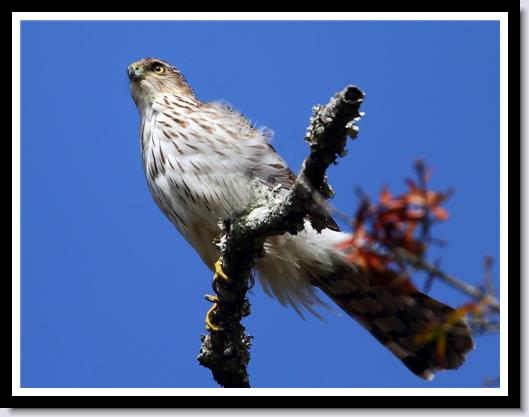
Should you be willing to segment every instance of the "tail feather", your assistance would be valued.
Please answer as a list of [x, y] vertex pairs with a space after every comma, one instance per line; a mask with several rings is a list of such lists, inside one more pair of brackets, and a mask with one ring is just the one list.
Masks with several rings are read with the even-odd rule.
[[314, 283], [348, 314], [359, 322], [380, 342], [399, 358], [406, 367], [421, 378], [432, 380], [436, 370], [456, 369], [464, 363], [466, 355], [474, 346], [470, 331], [464, 320], [454, 316], [454, 309], [418, 291], [410, 286], [394, 285], [379, 282], [375, 277], [371, 277], [350, 268], [345, 268], [338, 273], [322, 278], [315, 279]]

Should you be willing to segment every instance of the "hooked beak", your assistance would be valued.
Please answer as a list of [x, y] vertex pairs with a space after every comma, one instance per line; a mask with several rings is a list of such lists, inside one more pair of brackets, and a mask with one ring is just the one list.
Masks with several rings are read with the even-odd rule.
[[143, 72], [140, 66], [137, 62], [135, 62], [129, 66], [127, 72], [130, 80], [133, 81], [143, 78]]

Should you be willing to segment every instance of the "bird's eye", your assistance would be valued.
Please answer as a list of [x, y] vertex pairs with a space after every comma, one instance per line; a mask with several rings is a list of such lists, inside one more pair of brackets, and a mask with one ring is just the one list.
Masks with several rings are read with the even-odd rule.
[[153, 67], [153, 71], [158, 74], [163, 74], [165, 71], [165, 67], [161, 65], [156, 65]]

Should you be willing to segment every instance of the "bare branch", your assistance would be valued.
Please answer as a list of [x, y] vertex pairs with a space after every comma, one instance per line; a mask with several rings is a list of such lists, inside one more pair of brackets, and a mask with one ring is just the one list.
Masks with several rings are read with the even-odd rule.
[[498, 299], [492, 294], [486, 293], [476, 287], [471, 285], [445, 273], [435, 266], [427, 262], [422, 258], [411, 253], [400, 247], [391, 248], [391, 252], [400, 259], [409, 263], [416, 269], [426, 271], [432, 276], [434, 276], [440, 279], [447, 284], [478, 301], [484, 300], [489, 307], [494, 311], [498, 313], [500, 312], [500, 304]]
[[355, 139], [358, 129], [355, 123], [360, 117], [359, 109], [365, 94], [355, 86], [348, 86], [334, 97], [326, 106], [316, 106], [305, 139], [310, 144], [310, 154], [303, 163], [298, 178], [285, 196], [279, 196], [279, 189], [274, 189], [269, 194], [263, 193], [243, 214], [224, 222], [224, 233], [219, 242], [223, 271], [229, 277], [229, 281], [214, 280], [214, 289], [218, 296], [216, 306], [212, 314], [222, 329], [202, 336], [202, 347], [198, 359], [201, 364], [211, 369], [215, 380], [224, 387], [250, 387], [249, 378], [246, 368], [250, 358], [249, 352], [251, 336], [247, 335], [240, 320], [249, 313], [249, 305], [246, 294], [251, 278], [251, 272], [257, 258], [264, 254], [263, 244], [268, 237], [285, 233], [296, 234], [304, 228], [304, 220], [309, 214], [311, 223], [316, 230], [321, 231], [325, 226], [325, 220], [328, 215], [320, 197], [328, 198], [332, 197], [332, 191], [326, 180], [326, 171], [330, 165], [336, 162], [337, 157], [345, 155], [346, 138], [349, 136]]

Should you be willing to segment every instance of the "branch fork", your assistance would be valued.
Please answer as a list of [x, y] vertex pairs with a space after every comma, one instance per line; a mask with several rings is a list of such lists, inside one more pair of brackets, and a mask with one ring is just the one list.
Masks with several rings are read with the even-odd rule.
[[310, 146], [310, 154], [304, 161], [297, 179], [284, 197], [278, 198], [276, 189], [259, 196], [247, 211], [223, 223], [222, 234], [217, 244], [220, 250], [222, 271], [230, 280], [214, 280], [213, 287], [216, 294], [216, 306], [213, 313], [215, 321], [220, 325], [221, 329], [202, 336], [202, 345], [198, 360], [204, 366], [210, 369], [216, 382], [223, 387], [250, 387], [247, 366], [249, 362], [252, 337], [246, 333], [245, 327], [241, 323], [241, 319], [250, 314], [250, 304], [246, 297], [247, 290], [253, 283], [252, 270], [257, 259], [264, 255], [264, 244], [267, 238], [286, 233], [296, 234], [304, 228], [304, 220], [309, 214], [313, 228], [320, 232], [325, 226], [326, 208], [325, 199], [332, 198], [333, 192], [325, 176], [329, 166], [336, 163], [338, 157], [344, 157], [347, 137], [356, 138], [358, 130], [356, 123], [362, 115], [359, 110], [365, 94], [355, 86], [348, 86], [323, 106], [315, 106], [305, 138]]

